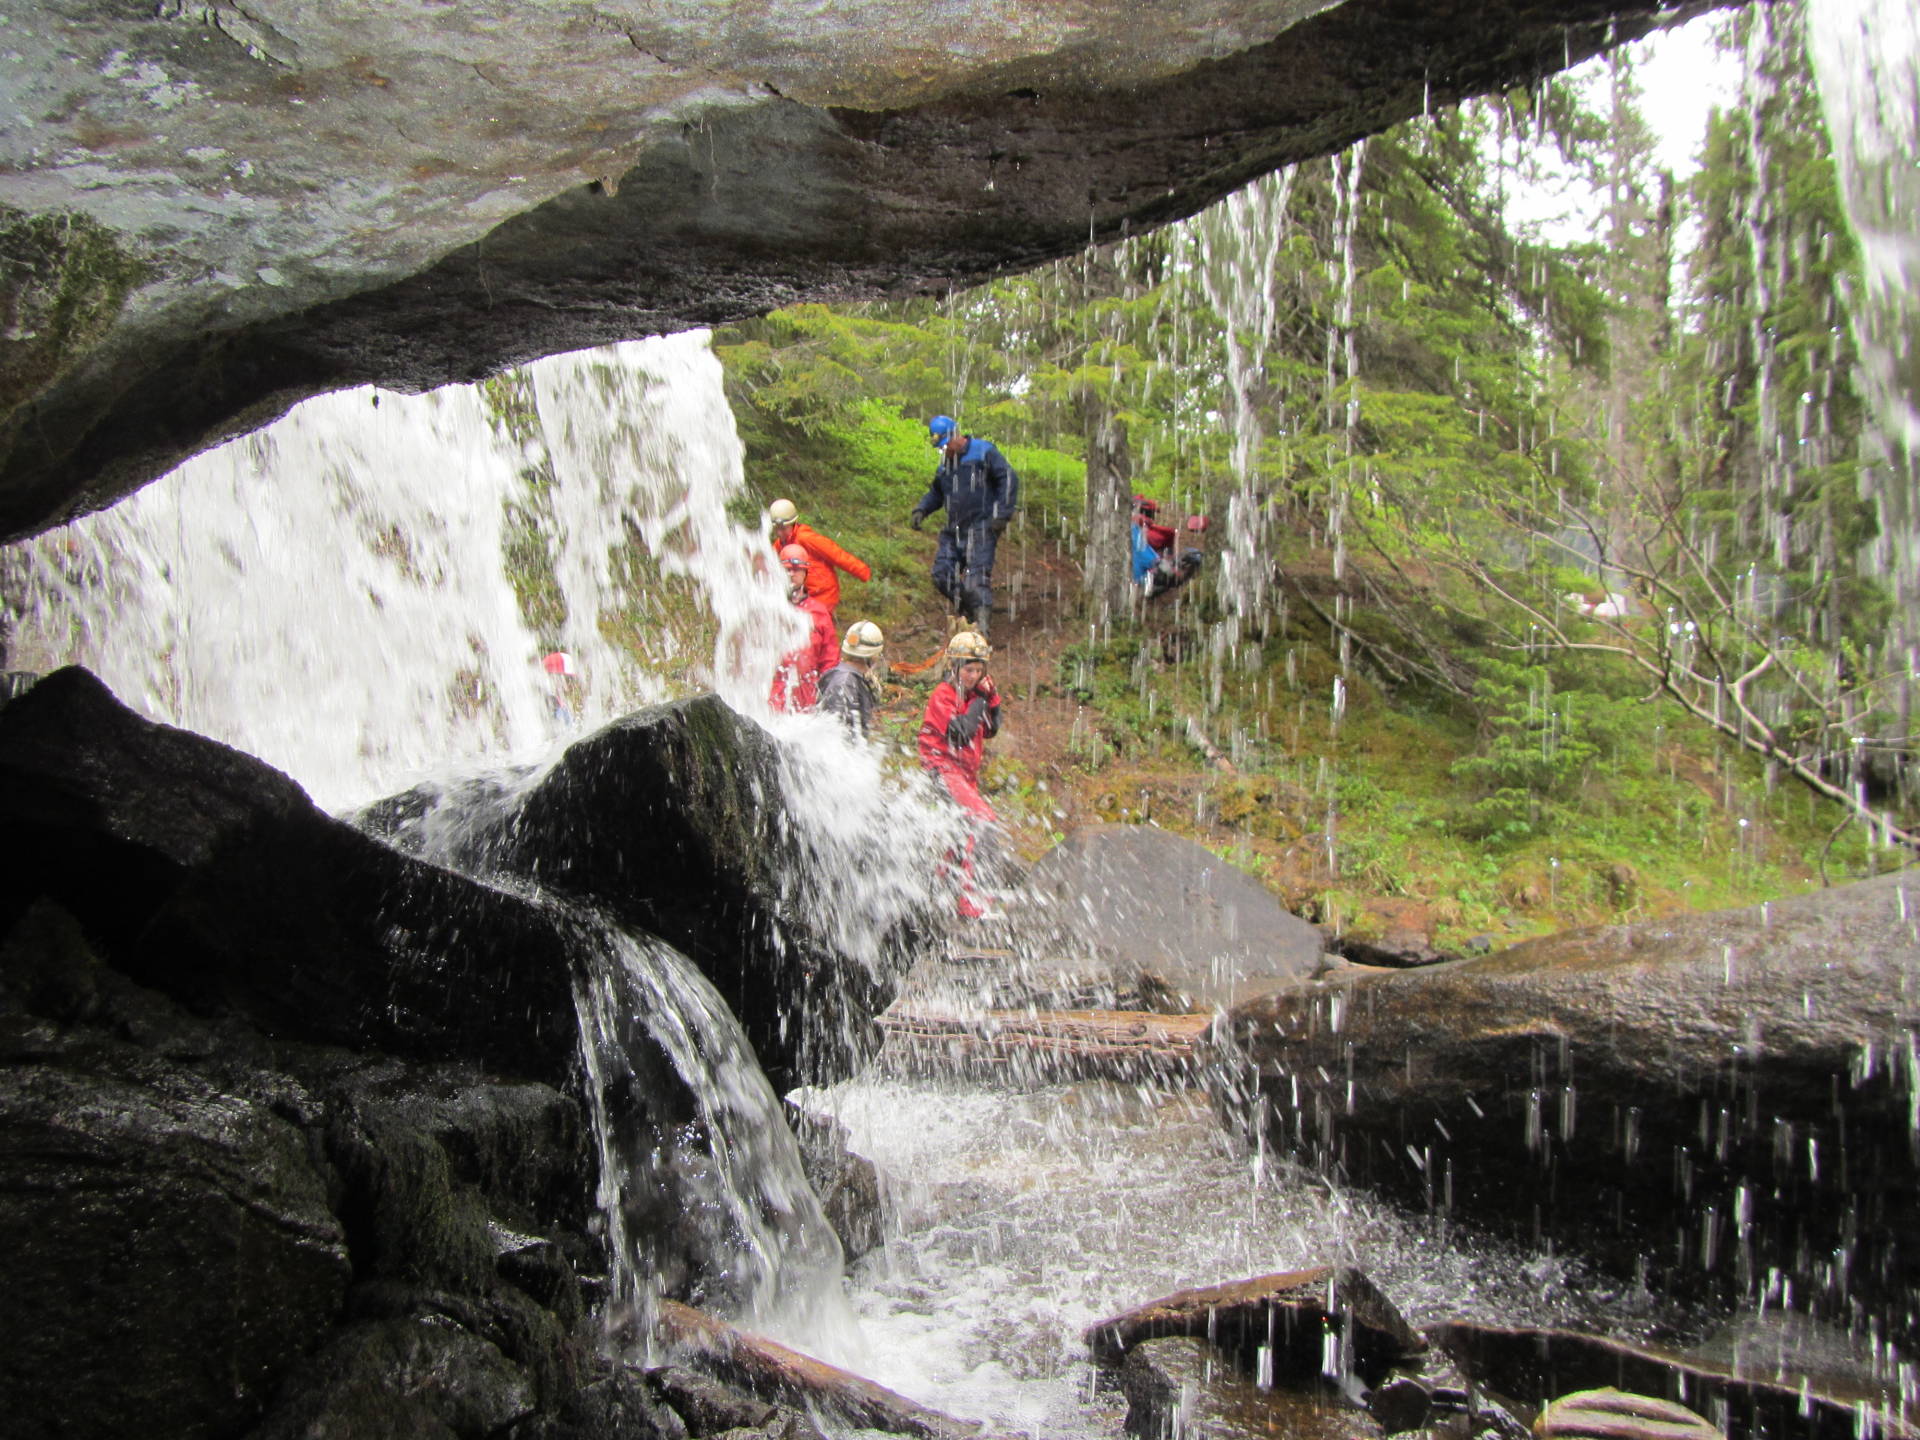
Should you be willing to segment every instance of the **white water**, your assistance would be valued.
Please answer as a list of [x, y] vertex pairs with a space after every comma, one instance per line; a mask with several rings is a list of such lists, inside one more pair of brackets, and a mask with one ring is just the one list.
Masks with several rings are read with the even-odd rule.
[[1895, 610], [1888, 637], [1890, 667], [1907, 677], [1900, 710], [1911, 725], [1913, 690], [1920, 681], [1920, 171], [1913, 159], [1920, 150], [1920, 11], [1907, 0], [1823, 0], [1812, 12], [1810, 46], [1851, 228], [1861, 246], [1863, 284], [1847, 306], [1857, 350], [1860, 388], [1878, 424], [1863, 456], [1861, 491], [1880, 506], [1880, 534], [1870, 545], [1870, 557], [1892, 591]]
[[[538, 759], [562, 736], [541, 656], [554, 649], [575, 655], [582, 676], [569, 699], [576, 727], [589, 727], [669, 694], [664, 676], [679, 662], [685, 687], [710, 686], [748, 714], [763, 708], [764, 678], [788, 640], [791, 612], [760, 556], [766, 537], [727, 519], [726, 504], [742, 490], [740, 449], [707, 339], [700, 332], [548, 359], [493, 382], [406, 397], [359, 389], [308, 400], [270, 428], [196, 458], [126, 502], [10, 551], [15, 668], [43, 670], [80, 662], [141, 713], [231, 743], [289, 772], [329, 809], [362, 802], [452, 765]], [[664, 587], [642, 584], [627, 558], [630, 531], [640, 536], [659, 575], [685, 578], [694, 624], [676, 615]], [[551, 614], [536, 628], [517, 599], [513, 580], [541, 586]], [[642, 629], [645, 666], [607, 635], [625, 624]], [[712, 614], [726, 617], [704, 654], [684, 655], [688, 633], [704, 640]]]
[[1552, 1257], [1460, 1245], [1440, 1221], [1409, 1217], [1305, 1173], [1271, 1167], [1235, 1149], [1198, 1092], [1104, 1083], [1012, 1089], [867, 1078], [800, 1097], [807, 1108], [838, 1117], [881, 1172], [887, 1211], [887, 1245], [854, 1267], [854, 1301], [867, 1347], [860, 1372], [939, 1410], [986, 1423], [994, 1433], [1057, 1437], [1118, 1435], [1120, 1410], [1113, 1395], [1094, 1395], [1082, 1332], [1098, 1320], [1181, 1288], [1329, 1264], [1358, 1264], [1416, 1324], [1449, 1315], [1512, 1324], [1576, 1324], [1603, 1316], [1615, 1334], [1656, 1319], [1649, 1296], [1598, 1287]]
[[[323, 804], [345, 809], [424, 780], [444, 797], [405, 838], [410, 851], [449, 865], [474, 821], [506, 814], [577, 734], [651, 701], [705, 687], [775, 730], [794, 869], [781, 876], [788, 916], [824, 938], [845, 963], [879, 971], [955, 834], [954, 816], [822, 718], [768, 715], [766, 680], [800, 628], [769, 566], [766, 530], [728, 518], [743, 488], [740, 447], [707, 338], [693, 334], [555, 357], [492, 381], [411, 398], [361, 389], [315, 399], [261, 433], [198, 458], [119, 507], [10, 550], [5, 557], [17, 669], [84, 663], [143, 714], [223, 740], [286, 769]], [[609, 1325], [645, 1317], [663, 1257], [700, 1247], [708, 1259], [691, 1283], [708, 1304], [833, 1356], [851, 1345], [839, 1250], [805, 1178], [781, 1108], [723, 1000], [671, 946], [554, 910], [578, 935], [577, 1002], [602, 1167], [601, 1208], [614, 1261]], [[676, 1092], [664, 1064], [696, 1103], [679, 1133], [662, 1133], [645, 1095]], [[542, 655], [566, 649], [580, 672], [560, 717]]]
[[[635, 1319], [642, 1337], [650, 1335], [651, 1302], [677, 1247], [687, 1246], [708, 1257], [704, 1274], [674, 1277], [703, 1308], [747, 1317], [771, 1333], [808, 1338], [822, 1355], [844, 1354], [851, 1346], [851, 1315], [839, 1287], [842, 1250], [804, 1173], [796, 1139], [743, 1033], [712, 986], [685, 957], [663, 943], [603, 930], [582, 940], [602, 952], [584, 972], [575, 992], [589, 1070], [592, 1119], [601, 1162], [598, 1199], [612, 1257], [610, 1323]], [[656, 1048], [663, 1051], [695, 1100], [696, 1111], [671, 1128], [656, 1115], [661, 1087], [652, 1080], [648, 1061]]]

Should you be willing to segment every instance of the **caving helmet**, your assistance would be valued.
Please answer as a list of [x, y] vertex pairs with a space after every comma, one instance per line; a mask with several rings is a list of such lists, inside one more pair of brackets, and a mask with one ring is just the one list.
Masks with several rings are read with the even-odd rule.
[[796, 523], [798, 519], [798, 509], [790, 499], [782, 498], [773, 501], [768, 507], [767, 513], [771, 522], [776, 526], [784, 526]]
[[936, 448], [944, 447], [958, 431], [957, 423], [952, 417], [944, 415], [936, 415], [929, 420], [928, 427], [931, 443]]
[[986, 663], [990, 658], [991, 650], [988, 642], [984, 636], [972, 630], [964, 630], [955, 634], [946, 646], [946, 660], [953, 665], [975, 661]]
[[859, 659], [872, 659], [880, 655], [884, 647], [884, 635], [880, 628], [872, 621], [857, 621], [847, 629], [841, 648], [844, 655]]
[[788, 544], [780, 549], [779, 558], [783, 566], [790, 570], [805, 571], [811, 563], [809, 554], [805, 548], [797, 544]]

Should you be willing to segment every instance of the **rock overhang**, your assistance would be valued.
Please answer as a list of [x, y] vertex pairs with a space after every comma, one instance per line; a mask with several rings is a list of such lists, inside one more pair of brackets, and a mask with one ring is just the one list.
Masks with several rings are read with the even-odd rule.
[[722, 322], [802, 299], [848, 300], [967, 284], [1191, 213], [1269, 169], [1331, 150], [1431, 105], [1529, 79], [1708, 6], [1619, 0], [1408, 5], [1398, 0], [1189, 0], [1164, 6], [881, 1], [742, 5], [618, 1], [557, 11], [522, 0], [416, 7], [165, 0], [137, 15], [96, 0], [0, 4], [0, 303], [10, 323], [0, 359], [0, 535], [19, 537], [110, 502], [210, 445], [263, 424], [306, 396], [363, 382], [416, 391], [582, 345]]

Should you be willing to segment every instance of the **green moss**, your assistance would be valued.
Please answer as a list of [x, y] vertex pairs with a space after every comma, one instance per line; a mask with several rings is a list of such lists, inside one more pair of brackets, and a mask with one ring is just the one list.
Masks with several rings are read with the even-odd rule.
[[0, 205], [0, 333], [8, 342], [0, 349], [0, 416], [46, 391], [104, 338], [121, 312], [129, 294], [148, 277], [149, 267], [123, 249], [114, 233], [81, 213], [32, 215]]
[[[557, 577], [552, 539], [558, 529], [551, 499], [554, 477], [549, 460], [522, 471], [520, 495], [504, 502], [503, 546], [505, 570], [523, 618], [545, 646], [557, 648], [568, 617], [568, 607]], [[487, 383], [490, 402], [503, 377], [496, 377]]]

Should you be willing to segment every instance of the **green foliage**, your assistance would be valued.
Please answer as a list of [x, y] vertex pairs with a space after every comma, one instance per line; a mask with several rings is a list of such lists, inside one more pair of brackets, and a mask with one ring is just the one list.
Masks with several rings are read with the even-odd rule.
[[1462, 813], [1461, 828], [1466, 835], [1504, 844], [1523, 839], [1545, 826], [1548, 807], [1568, 796], [1598, 752], [1584, 722], [1590, 701], [1575, 692], [1555, 693], [1551, 671], [1543, 664], [1514, 663], [1490, 656], [1481, 658], [1475, 693], [1484, 709], [1481, 744], [1477, 752], [1454, 763], [1452, 774], [1472, 785], [1479, 795]]
[[[1889, 601], [1854, 558], [1880, 523], [1857, 489], [1860, 424], [1845, 308], [1856, 268], [1790, 3], [1739, 23], [1778, 25], [1756, 111], [1726, 115], [1709, 138], [1706, 168], [1685, 192], [1657, 170], [1630, 63], [1593, 85], [1553, 83], [1399, 126], [1352, 152], [1259, 183], [1225, 210], [935, 303], [798, 308], [716, 334], [760, 501], [787, 493], [877, 569], [868, 597], [885, 625], [926, 612], [925, 538], [900, 533], [932, 467], [922, 422], [937, 410], [996, 440], [1023, 475], [1028, 525], [1077, 532], [1096, 420], [1125, 429], [1128, 487], [1216, 517], [1234, 494], [1266, 524], [1272, 607], [1241, 615], [1213, 590], [1217, 568], [1140, 629], [1067, 649], [1051, 687], [1076, 705], [1062, 748], [1075, 777], [1131, 817], [1133, 770], [1209, 771], [1203, 796], [1152, 809], [1157, 824], [1190, 810], [1209, 844], [1268, 863], [1279, 846], [1327, 893], [1421, 895], [1452, 933], [1648, 912], [1673, 903], [1731, 903], [1809, 869], [1834, 819], [1792, 791], [1768, 791], [1759, 761], [1721, 753], [1709, 727], [1716, 685], [1768, 661], [1754, 699], [1794, 751], [1832, 744], [1846, 678], [1871, 673]], [[1505, 220], [1494, 146], [1521, 129], [1554, 148], [1604, 201], [1592, 239], [1566, 246], [1518, 232]], [[1576, 602], [1620, 591], [1636, 597], [1626, 621], [1583, 618]], [[1674, 240], [1691, 216], [1703, 238], [1687, 270]], [[1865, 858], [1849, 836], [1829, 856], [1836, 868]]]
[[503, 502], [505, 510], [503, 529], [503, 563], [524, 620], [546, 646], [558, 646], [569, 611], [558, 580], [550, 538], [556, 530], [551, 497], [553, 478], [549, 464], [545, 462], [539, 468], [523, 471], [521, 497]]

